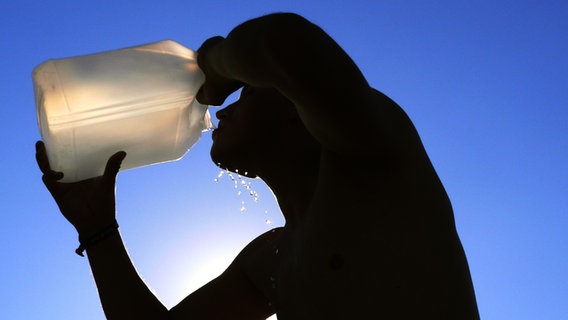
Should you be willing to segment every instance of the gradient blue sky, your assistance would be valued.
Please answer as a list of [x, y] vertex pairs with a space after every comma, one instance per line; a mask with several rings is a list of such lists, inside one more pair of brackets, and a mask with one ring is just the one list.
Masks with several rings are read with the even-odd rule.
[[[568, 319], [568, 107], [568, 1], [236, 1], [15, 1], [0, 1], [0, 38], [2, 45], [0, 64], [1, 147], [0, 218], [0, 319], [72, 319], [99, 320], [104, 318], [86, 259], [74, 255], [77, 240], [75, 231], [63, 218], [42, 184], [34, 158], [34, 142], [39, 139], [30, 71], [46, 59], [85, 54], [172, 38], [191, 48], [197, 48], [208, 36], [223, 35], [244, 20], [275, 11], [293, 11], [305, 16], [327, 30], [357, 62], [371, 84], [397, 101], [409, 113], [452, 200], [458, 230], [468, 257], [482, 319]], [[118, 218], [126, 245], [139, 272], [168, 308], [224, 269], [245, 244], [263, 231], [283, 223], [271, 193], [257, 180], [251, 182], [260, 197], [258, 204], [236, 191], [228, 178], [213, 182], [219, 171], [209, 160], [210, 134], [206, 134], [182, 161], [121, 172], [118, 182]], [[247, 210], [240, 214], [242, 200]]]

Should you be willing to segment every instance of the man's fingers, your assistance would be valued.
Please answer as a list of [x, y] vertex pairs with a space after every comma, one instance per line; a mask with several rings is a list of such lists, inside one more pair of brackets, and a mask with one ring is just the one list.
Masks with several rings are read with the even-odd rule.
[[196, 100], [200, 103], [205, 105], [218, 106], [222, 105], [226, 97], [225, 98], [222, 94], [216, 93], [212, 93], [211, 90], [212, 89], [207, 80], [206, 80], [199, 90], [196, 95]]
[[47, 157], [44, 143], [41, 141], [37, 141], [35, 147], [36, 145], [36, 160], [39, 167], [42, 173], [46, 173], [46, 172], [51, 170], [49, 164]]
[[232, 93], [236, 91], [244, 85], [244, 83], [234, 80], [223, 79], [219, 78], [207, 79], [206, 75], [206, 79], [203, 85], [201, 86], [196, 95], [196, 100], [200, 103], [206, 105], [217, 106], [221, 106], [225, 101]]
[[197, 61], [199, 66], [203, 69], [204, 65], [203, 60], [206, 56], [206, 52], [212, 47], [215, 46], [221, 42], [224, 41], [224, 37], [220, 36], [215, 36], [206, 40], [200, 47], [197, 51]]
[[217, 46], [226, 39], [220, 36], [216, 36], [206, 40], [197, 51], [197, 61], [198, 65], [205, 75], [205, 81], [196, 95], [196, 98], [199, 103], [207, 105], [219, 106], [223, 104], [226, 98], [243, 85], [237, 80], [226, 78], [218, 74], [212, 64], [211, 55]]
[[103, 176], [103, 178], [107, 181], [114, 183], [117, 174], [120, 168], [122, 162], [126, 156], [126, 152], [122, 151], [120, 151], [111, 156], [107, 162]]
[[45, 178], [52, 180], [59, 180], [63, 178], [63, 173], [54, 171], [51, 169], [44, 144], [41, 140], [36, 143], [36, 160], [41, 171], [44, 175]]
[[197, 102], [198, 102], [205, 105], [213, 105], [208, 100], [206, 95], [204, 85], [202, 85], [199, 89], [196, 95], [196, 98]]

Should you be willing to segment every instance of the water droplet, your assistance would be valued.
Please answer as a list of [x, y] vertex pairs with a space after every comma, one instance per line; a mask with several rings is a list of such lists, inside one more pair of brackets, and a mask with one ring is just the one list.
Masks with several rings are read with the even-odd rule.
[[268, 226], [269, 225], [273, 223], [272, 222], [270, 219], [266, 219], [265, 222]]
[[241, 206], [240, 211], [242, 213], [247, 209], [243, 206]]
[[275, 255], [278, 255], [279, 254], [279, 250], [277, 247], [275, 250]]
[[229, 175], [234, 184], [234, 188], [238, 188], [238, 183], [237, 181], [232, 174], [229, 173]]
[[240, 196], [242, 192], [239, 190], [237, 193], [238, 196]]
[[216, 178], [214, 180], [215, 184], [216, 182], [217, 184], [222, 177], [224, 175], [224, 171], [222, 169], [218, 174]]

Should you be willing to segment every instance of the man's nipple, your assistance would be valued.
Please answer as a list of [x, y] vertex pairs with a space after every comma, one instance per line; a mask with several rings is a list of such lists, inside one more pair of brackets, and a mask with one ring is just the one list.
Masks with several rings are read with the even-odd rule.
[[339, 254], [332, 254], [332, 255], [329, 261], [329, 264], [332, 270], [337, 271], [338, 271], [343, 268], [344, 262], [344, 258]]

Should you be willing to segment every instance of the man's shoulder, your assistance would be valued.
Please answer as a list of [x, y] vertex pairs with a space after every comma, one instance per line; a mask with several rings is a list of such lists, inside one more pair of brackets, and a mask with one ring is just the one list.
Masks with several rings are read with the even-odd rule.
[[263, 260], [263, 256], [273, 248], [276, 244], [281, 235], [284, 228], [282, 227], [277, 227], [266, 232], [260, 235], [253, 240], [242, 249], [235, 259], [233, 263], [244, 269], [250, 269], [252, 265], [258, 265], [259, 260]]

